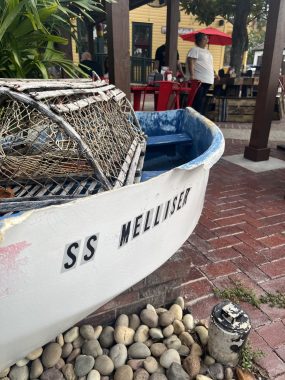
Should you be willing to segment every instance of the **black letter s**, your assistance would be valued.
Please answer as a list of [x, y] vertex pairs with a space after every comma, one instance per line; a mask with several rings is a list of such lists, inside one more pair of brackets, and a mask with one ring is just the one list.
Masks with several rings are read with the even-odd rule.
[[69, 264], [70, 263], [65, 263], [64, 266], [65, 269], [69, 269], [73, 267], [75, 265], [77, 257], [75, 253], [72, 252], [73, 247], [76, 251], [79, 248], [79, 244], [76, 242], [74, 242], [68, 247], [66, 252], [67, 256], [73, 261]]
[[[97, 237], [96, 235], [92, 235], [87, 241], [86, 246], [87, 250], [91, 251], [90, 252], [90, 255], [85, 254], [83, 258], [84, 258], [84, 261], [88, 261], [94, 256], [96, 249], [96, 245]], [[93, 241], [94, 245], [94, 246], [91, 244]]]

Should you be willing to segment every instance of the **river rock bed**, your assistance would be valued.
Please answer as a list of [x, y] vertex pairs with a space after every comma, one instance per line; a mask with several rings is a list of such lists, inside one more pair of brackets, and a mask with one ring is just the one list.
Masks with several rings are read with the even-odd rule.
[[184, 300], [180, 296], [169, 308], [155, 308], [149, 304], [138, 314], [127, 315], [123, 314], [118, 317], [114, 326], [98, 326], [84, 325], [80, 327], [76, 326], [64, 333], [57, 336], [55, 340], [42, 347], [35, 350], [11, 367], [0, 372], [0, 380], [65, 380], [194, 380], [250, 380], [254, 379], [251, 374], [228, 367], [216, 362], [207, 352], [208, 332], [208, 324], [206, 320], [196, 321], [188, 310], [184, 308]]

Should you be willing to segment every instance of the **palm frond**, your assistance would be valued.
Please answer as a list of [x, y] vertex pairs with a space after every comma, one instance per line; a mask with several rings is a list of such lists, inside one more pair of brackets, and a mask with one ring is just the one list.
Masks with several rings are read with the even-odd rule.
[[[28, 77], [47, 78], [52, 67], [58, 67], [70, 77], [86, 76], [81, 69], [68, 59], [65, 58], [63, 53], [54, 47], [55, 43], [63, 45], [68, 43], [67, 39], [62, 37], [60, 32], [64, 26], [69, 27], [69, 31], [71, 24], [70, 18], [73, 17], [79, 18], [80, 14], [87, 18], [92, 19], [92, 13], [100, 11], [103, 9], [101, 0], [0, 0], [0, 76], [5, 77]], [[111, 2], [114, 0], [105, 0]]]
[[18, 18], [19, 13], [22, 9], [28, 2], [30, 0], [23, 0], [13, 8], [12, 9], [8, 9], [11, 8], [7, 6], [6, 8], [6, 12], [5, 13], [5, 8], [2, 15], [0, 27], [0, 41], [1, 41], [4, 35], [4, 34], [11, 25], [17, 16]]

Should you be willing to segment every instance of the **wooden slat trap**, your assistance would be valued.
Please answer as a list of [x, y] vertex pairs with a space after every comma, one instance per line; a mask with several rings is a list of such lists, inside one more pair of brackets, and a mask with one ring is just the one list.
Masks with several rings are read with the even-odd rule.
[[132, 108], [124, 93], [103, 81], [79, 80], [46, 81], [40, 80], [0, 80], [0, 213], [14, 212], [66, 202], [76, 198], [95, 194], [99, 192], [116, 188], [139, 181], [145, 150], [145, 139]]

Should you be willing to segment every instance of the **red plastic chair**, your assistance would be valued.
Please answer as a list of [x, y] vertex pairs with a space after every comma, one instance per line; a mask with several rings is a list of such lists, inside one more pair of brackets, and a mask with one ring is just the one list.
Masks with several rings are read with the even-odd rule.
[[[164, 111], [172, 108], [173, 106], [173, 101], [170, 105], [170, 99], [172, 94], [176, 95], [174, 100], [176, 108], [179, 108], [179, 97], [175, 92], [175, 90], [180, 87], [177, 83], [169, 81], [156, 81], [158, 82], [153, 82], [154, 87], [152, 87], [155, 99], [155, 110], [158, 111]], [[144, 108], [145, 98], [146, 94], [149, 90], [148, 91], [149, 87], [148, 86], [146, 90], [144, 93], [142, 111]]]
[[175, 95], [175, 99], [176, 105], [177, 107], [177, 100], [179, 100], [174, 90], [178, 87], [177, 83], [169, 81], [160, 81], [159, 84], [159, 89], [156, 107], [156, 111], [164, 111], [172, 108], [173, 104], [173, 102], [170, 106], [170, 98], [173, 93]]
[[188, 94], [188, 99], [187, 106], [190, 107], [191, 107], [194, 101], [196, 94], [198, 90], [201, 85], [201, 81], [192, 79], [188, 82], [188, 86], [190, 86], [190, 90], [192, 90], [192, 92]]
[[181, 91], [185, 90], [185, 93], [186, 91], [188, 95], [187, 100], [187, 107], [191, 107], [193, 104], [196, 94], [198, 90], [201, 85], [201, 81], [197, 80], [189, 80], [187, 83], [187, 87], [185, 88], [181, 88]]

